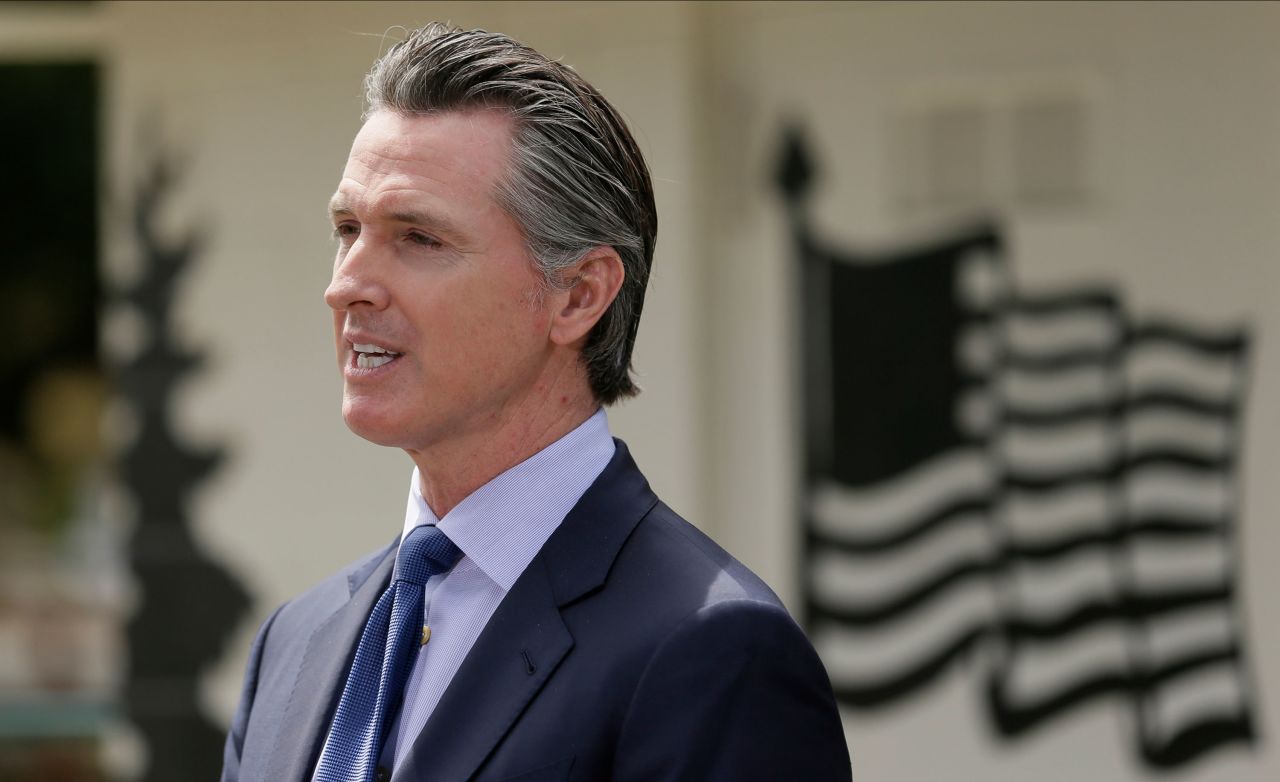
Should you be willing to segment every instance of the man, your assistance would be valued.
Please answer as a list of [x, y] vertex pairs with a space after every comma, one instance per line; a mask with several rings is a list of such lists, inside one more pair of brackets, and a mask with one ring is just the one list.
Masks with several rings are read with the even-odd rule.
[[330, 206], [338, 251], [326, 301], [333, 310], [347, 426], [367, 440], [405, 450], [415, 463], [403, 538], [283, 606], [263, 625], [252, 647], [242, 699], [227, 739], [223, 780], [294, 782], [375, 779], [496, 782], [671, 780], [848, 780], [851, 768], [826, 672], [801, 632], [765, 584], [655, 498], [623, 444], [610, 438], [602, 406], [635, 393], [629, 365], [657, 230], [652, 190], [644, 160], [617, 112], [576, 73], [501, 35], [431, 25], [415, 31], [378, 61], [367, 78], [368, 112]]

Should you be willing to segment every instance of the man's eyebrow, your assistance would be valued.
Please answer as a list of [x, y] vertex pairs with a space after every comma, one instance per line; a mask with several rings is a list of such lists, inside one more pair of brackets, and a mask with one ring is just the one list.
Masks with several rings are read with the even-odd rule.
[[329, 199], [328, 208], [329, 215], [351, 214], [352, 212], [345, 199], [341, 194], [336, 194]]
[[408, 209], [396, 209], [385, 215], [389, 220], [423, 226], [439, 224], [440, 220], [432, 217], [424, 213]]
[[[398, 208], [384, 215], [385, 219], [395, 222], [405, 223], [430, 230], [434, 232], [446, 235], [457, 235], [457, 230], [448, 219], [432, 214], [411, 209]], [[328, 207], [328, 214], [334, 217], [351, 215], [355, 212], [346, 199], [340, 194], [335, 194], [330, 200]]]

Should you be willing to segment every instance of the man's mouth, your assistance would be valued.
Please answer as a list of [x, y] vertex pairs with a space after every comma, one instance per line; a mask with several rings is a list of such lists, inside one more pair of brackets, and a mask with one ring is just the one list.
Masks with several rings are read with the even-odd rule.
[[387, 349], [375, 344], [367, 344], [353, 343], [353, 348], [355, 355], [355, 365], [359, 368], [376, 368], [391, 362], [402, 354]]

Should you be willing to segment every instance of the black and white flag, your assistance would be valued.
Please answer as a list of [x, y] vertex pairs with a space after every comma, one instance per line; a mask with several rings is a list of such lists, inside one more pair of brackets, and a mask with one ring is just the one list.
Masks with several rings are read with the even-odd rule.
[[999, 733], [1010, 740], [1102, 698], [1132, 709], [1135, 753], [1151, 768], [1173, 768], [1226, 744], [1257, 741], [1238, 590], [1236, 479], [1249, 340], [1242, 329], [1207, 330], [1174, 320], [1135, 320], [1113, 286], [1023, 291], [996, 228], [986, 225], [910, 251], [869, 255], [831, 249], [809, 230], [802, 203], [813, 169], [793, 137], [780, 172], [803, 270], [802, 292], [805, 420], [805, 618], [844, 705], [871, 710], [923, 692], [962, 656], [971, 656], [985, 693], [983, 709]]

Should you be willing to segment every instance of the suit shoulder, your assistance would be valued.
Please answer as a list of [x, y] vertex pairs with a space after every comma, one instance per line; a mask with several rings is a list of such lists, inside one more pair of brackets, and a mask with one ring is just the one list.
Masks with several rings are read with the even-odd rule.
[[648, 588], [660, 594], [672, 595], [684, 591], [692, 609], [728, 601], [752, 601], [766, 604], [783, 610], [781, 601], [766, 583], [713, 540], [662, 502], [658, 502], [637, 527], [619, 559], [624, 566], [641, 566], [652, 575]]
[[314, 628], [315, 623], [349, 600], [356, 589], [375, 573], [378, 565], [394, 550], [395, 542], [348, 564], [282, 605], [278, 610], [271, 635], [278, 637], [292, 637], [294, 629]]
[[769, 587], [751, 571], [669, 509], [660, 505], [640, 524], [623, 554], [643, 561], [654, 576], [651, 589], [627, 620], [643, 632], [632, 634], [632, 647], [613, 643], [614, 657], [636, 665], [626, 708], [620, 720], [617, 757], [640, 777], [650, 770], [643, 764], [654, 763], [680, 779], [797, 779], [848, 782], [851, 768], [840, 719], [824, 666], [806, 636]]

